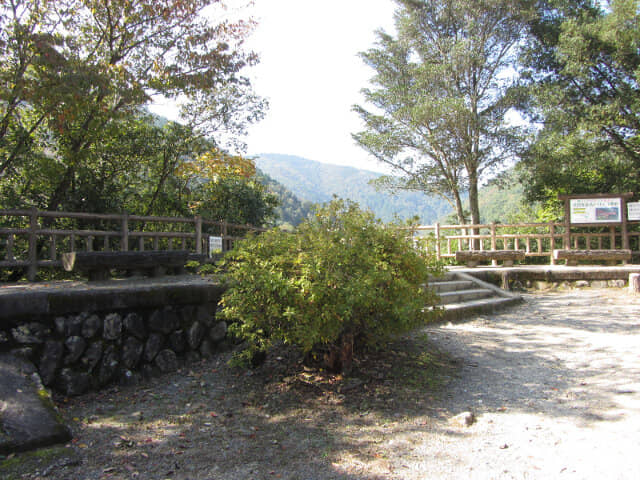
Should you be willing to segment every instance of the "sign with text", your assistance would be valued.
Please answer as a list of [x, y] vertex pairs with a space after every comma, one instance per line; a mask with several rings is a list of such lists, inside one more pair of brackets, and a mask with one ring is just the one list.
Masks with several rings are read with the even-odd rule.
[[222, 253], [223, 249], [223, 244], [222, 237], [220, 236], [209, 236], [209, 255], [211, 258], [214, 254], [218, 253]]
[[575, 224], [604, 223], [619, 223], [622, 221], [621, 198], [583, 198], [579, 199], [570, 199], [570, 223]]
[[628, 220], [633, 221], [640, 221], [640, 202], [629, 202], [631, 203], [627, 203], [627, 216]]

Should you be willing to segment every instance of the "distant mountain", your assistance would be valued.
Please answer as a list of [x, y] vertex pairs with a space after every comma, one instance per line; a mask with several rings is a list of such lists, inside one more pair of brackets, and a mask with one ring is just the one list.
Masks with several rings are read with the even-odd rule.
[[382, 174], [356, 168], [326, 164], [295, 156], [278, 154], [260, 154], [256, 159], [256, 165], [263, 172], [283, 185], [302, 201], [321, 203], [330, 201], [334, 195], [357, 202], [361, 207], [371, 209], [382, 221], [391, 221], [395, 215], [402, 219], [418, 216], [421, 224], [432, 224], [451, 211], [449, 204], [437, 197], [430, 197], [418, 192], [403, 192], [394, 195], [378, 191], [369, 184], [370, 180], [377, 178]]

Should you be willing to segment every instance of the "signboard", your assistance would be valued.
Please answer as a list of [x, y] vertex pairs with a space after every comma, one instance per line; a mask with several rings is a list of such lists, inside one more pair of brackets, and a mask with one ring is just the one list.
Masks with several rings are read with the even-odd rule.
[[627, 216], [629, 221], [640, 221], [640, 202], [629, 202], [631, 203], [627, 203], [628, 214]]
[[222, 237], [220, 236], [209, 236], [209, 255], [211, 258], [214, 254], [221, 253], [222, 253], [223, 248], [223, 244]]
[[619, 223], [622, 221], [621, 198], [582, 198], [578, 199], [570, 199], [570, 223], [575, 224], [606, 223]]

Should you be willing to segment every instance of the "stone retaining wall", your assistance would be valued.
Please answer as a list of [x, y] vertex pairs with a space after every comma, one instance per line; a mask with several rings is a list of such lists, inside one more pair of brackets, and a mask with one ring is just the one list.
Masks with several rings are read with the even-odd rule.
[[[212, 355], [226, 346], [227, 323], [216, 319], [216, 307], [222, 290], [217, 286], [213, 289], [201, 289], [206, 295], [193, 295], [193, 288], [188, 296], [176, 291], [158, 305], [140, 307], [140, 297], [131, 292], [131, 308], [97, 309], [67, 312], [63, 315], [30, 315], [26, 318], [0, 322], [0, 351], [7, 351], [29, 360], [36, 366], [44, 385], [71, 397], [115, 383], [135, 383], [140, 377], [176, 370], [183, 362], [193, 362]], [[87, 292], [74, 304], [87, 307], [96, 303], [91, 292]], [[57, 304], [53, 295], [48, 304]], [[24, 301], [29, 302], [29, 296], [25, 294]], [[186, 299], [191, 302], [186, 304], [180, 301]]]

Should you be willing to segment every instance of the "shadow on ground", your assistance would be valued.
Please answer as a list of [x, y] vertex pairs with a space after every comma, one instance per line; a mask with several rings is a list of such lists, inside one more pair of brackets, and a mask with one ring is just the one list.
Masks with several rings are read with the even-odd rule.
[[[468, 409], [480, 417], [513, 413], [571, 422], [581, 428], [640, 415], [632, 400], [639, 396], [640, 360], [638, 356], [638, 302], [605, 297], [600, 291], [526, 296], [526, 303], [494, 316], [478, 316], [464, 323], [433, 326], [397, 340], [381, 353], [364, 355], [347, 378], [301, 367], [293, 351], [275, 352], [261, 368], [247, 372], [228, 368], [225, 357], [183, 368], [180, 373], [149, 381], [137, 387], [119, 388], [74, 399], [60, 399], [60, 408], [75, 435], [67, 451], [74, 454], [30, 463], [14, 457], [0, 465], [2, 478], [38, 478], [45, 471], [51, 479], [73, 478], [270, 479], [324, 479], [373, 480], [385, 478], [422, 478], [425, 461], [437, 467], [433, 478], [456, 478], [447, 476], [458, 464], [467, 465], [454, 448], [471, 440], [477, 431], [450, 424], [450, 418]], [[449, 469], [437, 474], [438, 463]], [[483, 442], [497, 442], [497, 437]]]

